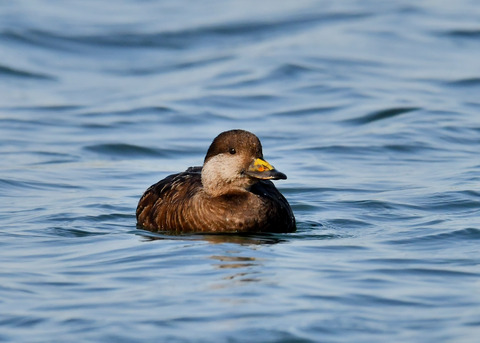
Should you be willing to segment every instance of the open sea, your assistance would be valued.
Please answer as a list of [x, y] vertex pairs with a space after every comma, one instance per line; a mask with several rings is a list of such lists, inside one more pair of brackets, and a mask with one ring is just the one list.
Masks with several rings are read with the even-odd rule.
[[[477, 0], [328, 1], [296, 0], [237, 1], [149, 0], [0, 0], [0, 342], [296, 342], [431, 342], [474, 343], [480, 341], [480, 7]], [[168, 175], [202, 163], [209, 144], [222, 131], [236, 128], [250, 130], [262, 140], [265, 158], [289, 178], [275, 183], [294, 209], [298, 230], [294, 234], [232, 235], [166, 235], [136, 229], [135, 208], [145, 188]]]

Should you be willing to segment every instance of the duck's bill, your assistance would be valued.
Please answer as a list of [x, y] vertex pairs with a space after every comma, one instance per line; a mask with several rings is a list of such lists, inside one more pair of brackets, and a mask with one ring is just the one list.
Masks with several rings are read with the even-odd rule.
[[287, 179], [287, 176], [285, 174], [278, 171], [271, 165], [266, 161], [257, 157], [250, 165], [249, 168], [246, 172], [246, 174], [252, 177], [259, 179], [266, 179], [264, 180], [271, 179], [275, 180], [282, 179]]

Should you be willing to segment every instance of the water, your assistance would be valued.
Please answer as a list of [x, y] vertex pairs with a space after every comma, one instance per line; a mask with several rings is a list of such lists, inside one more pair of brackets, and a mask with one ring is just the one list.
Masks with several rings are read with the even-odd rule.
[[[0, 341], [5, 342], [253, 342], [476, 342], [480, 333], [480, 189], [480, 8], [475, 1], [341, 1], [117, 1], [17, 1], [0, 1]], [[136, 230], [134, 211], [140, 195], [150, 185], [167, 175], [202, 163], [208, 145], [219, 132], [234, 128], [250, 129], [263, 141], [265, 158], [290, 178], [276, 183], [292, 205], [299, 226], [295, 234], [239, 236], [167, 236]]]

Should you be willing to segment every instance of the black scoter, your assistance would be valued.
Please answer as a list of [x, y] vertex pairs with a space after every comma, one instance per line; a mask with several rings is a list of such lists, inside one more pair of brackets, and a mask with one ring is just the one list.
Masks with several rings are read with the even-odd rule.
[[138, 227], [153, 231], [163, 231], [179, 233], [227, 233], [292, 232], [296, 230], [295, 219], [289, 203], [270, 180], [287, 179], [286, 175], [278, 171], [264, 159], [260, 140], [252, 133], [242, 130], [231, 130], [222, 133], [215, 138], [209, 148], [202, 167], [190, 167], [184, 172], [169, 176], [148, 188], [140, 199], [136, 212]]

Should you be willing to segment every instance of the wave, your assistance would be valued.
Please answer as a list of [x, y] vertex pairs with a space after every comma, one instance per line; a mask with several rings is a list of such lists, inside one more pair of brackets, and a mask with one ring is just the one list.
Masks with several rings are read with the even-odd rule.
[[310, 27], [319, 24], [325, 24], [337, 21], [354, 20], [360, 20], [372, 16], [369, 12], [360, 13], [338, 12], [340, 13], [316, 14], [307, 14], [294, 17], [281, 18], [276, 20], [232, 22], [215, 25], [208, 25], [161, 32], [145, 33], [118, 32], [106, 34], [76, 35], [61, 34], [37, 29], [27, 29], [22, 31], [14, 30], [5, 30], [0, 36], [13, 41], [68, 51], [75, 50], [71, 44], [77, 44], [97, 46], [122, 47], [152, 47], [178, 50], [200, 45], [202, 46], [223, 43], [231, 43], [231, 39], [270, 39], [272, 35], [291, 34], [292, 30], [297, 30]]
[[10, 67], [2, 65], [0, 65], [0, 76], [12, 77], [17, 78], [28, 79], [47, 80], [51, 81], [57, 79], [54, 77], [46, 74], [27, 71]]
[[176, 151], [172, 150], [153, 148], [123, 143], [106, 143], [102, 144], [98, 144], [90, 145], [84, 147], [85, 150], [89, 151], [103, 155], [107, 155], [111, 157], [127, 157], [131, 158], [150, 157], [163, 157], [175, 155]]
[[344, 121], [345, 123], [358, 124], [358, 125], [367, 124], [378, 121], [392, 118], [400, 115], [419, 110], [421, 108], [415, 107], [401, 107], [395, 108], [385, 109], [369, 113], [363, 116], [356, 118], [348, 119]]

